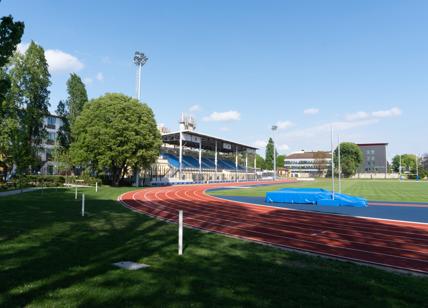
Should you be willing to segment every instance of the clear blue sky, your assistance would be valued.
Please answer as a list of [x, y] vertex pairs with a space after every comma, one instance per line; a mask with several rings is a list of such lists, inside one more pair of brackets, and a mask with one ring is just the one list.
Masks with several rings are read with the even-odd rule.
[[85, 79], [90, 99], [108, 92], [119, 92], [135, 96], [135, 68], [131, 60], [135, 50], [143, 51], [149, 58], [142, 75], [142, 99], [153, 108], [158, 122], [172, 129], [177, 129], [177, 119], [182, 111], [192, 113], [197, 118], [200, 131], [251, 144], [261, 145], [270, 135], [270, 126], [277, 121], [281, 129], [275, 134], [281, 152], [300, 150], [329, 149], [329, 124], [333, 123], [342, 140], [357, 142], [389, 142], [389, 156], [399, 152], [428, 153], [428, 139], [426, 131], [428, 108], [428, 1], [284, 1], [43, 1], [3, 0], [0, 4], [0, 15], [12, 14], [17, 20], [23, 20], [26, 25], [22, 46], [32, 40], [42, 45], [49, 54], [52, 73], [51, 104], [54, 111], [58, 100], [66, 98], [65, 83], [70, 72], [74, 71]]

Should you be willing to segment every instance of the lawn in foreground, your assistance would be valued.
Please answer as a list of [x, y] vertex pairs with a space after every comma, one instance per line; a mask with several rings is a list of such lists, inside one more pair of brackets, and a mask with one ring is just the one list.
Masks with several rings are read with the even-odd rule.
[[[329, 306], [366, 306], [370, 307], [387, 306], [408, 306], [421, 307], [425, 305], [428, 286], [428, 278], [392, 273], [370, 267], [363, 266], [290, 252], [226, 237], [185, 229], [185, 249], [183, 257], [177, 256], [177, 227], [130, 211], [120, 206], [115, 200], [119, 194], [130, 189], [102, 187], [99, 193], [86, 189], [88, 217], [80, 217], [80, 202], [74, 200], [74, 192], [65, 190], [50, 190], [0, 198], [0, 306], [166, 306]], [[110, 264], [122, 260], [140, 261], [149, 264], [151, 268], [132, 272], [115, 268]]]
[[[428, 202], [428, 182], [404, 181], [403, 182], [388, 180], [356, 180], [346, 179], [342, 181], [342, 192], [346, 194], [363, 197], [373, 201], [397, 201], [420, 202]], [[282, 184], [270, 186], [261, 186], [249, 188], [226, 190], [218, 190], [210, 192], [208, 194], [217, 195], [250, 196], [265, 196], [266, 192], [286, 187], [316, 187], [331, 190], [332, 186], [331, 180], [325, 179], [317, 179], [319, 180], [308, 182], [299, 182]], [[336, 181], [336, 190], [339, 187]]]

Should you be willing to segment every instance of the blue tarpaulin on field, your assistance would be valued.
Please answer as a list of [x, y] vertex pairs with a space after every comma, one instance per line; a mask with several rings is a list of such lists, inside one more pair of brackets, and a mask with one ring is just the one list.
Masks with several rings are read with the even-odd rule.
[[271, 203], [305, 204], [309, 204], [325, 206], [340, 206], [363, 207], [367, 207], [368, 203], [366, 199], [359, 197], [351, 196], [344, 194], [335, 193], [333, 198], [332, 192], [321, 188], [283, 188], [276, 191], [268, 192], [266, 194], [265, 201]]

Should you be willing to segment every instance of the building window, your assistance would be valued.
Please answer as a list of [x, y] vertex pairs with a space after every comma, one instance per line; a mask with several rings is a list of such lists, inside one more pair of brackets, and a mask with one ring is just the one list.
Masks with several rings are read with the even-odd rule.
[[55, 143], [56, 137], [56, 133], [50, 132], [49, 131], [48, 136], [47, 144], [51, 144], [51, 145]]
[[369, 155], [371, 153], [370, 150], [366, 150], [366, 154]]
[[47, 119], [47, 127], [50, 128], [55, 129], [56, 127], [56, 118], [51, 116], [50, 115]]
[[52, 150], [50, 149], [46, 149], [46, 161], [52, 161]]

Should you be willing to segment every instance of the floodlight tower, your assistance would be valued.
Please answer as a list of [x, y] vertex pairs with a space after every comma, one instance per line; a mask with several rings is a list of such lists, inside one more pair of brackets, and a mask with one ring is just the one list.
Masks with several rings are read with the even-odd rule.
[[277, 125], [272, 125], [272, 136], [274, 148], [273, 147], [274, 154], [273, 152], [273, 157], [274, 171], [273, 180], [275, 181], [277, 177], [276, 158], [276, 144], [274, 134], [278, 127]]
[[134, 63], [137, 67], [136, 80], [136, 97], [140, 102], [141, 86], [141, 72], [142, 66], [146, 63], [148, 59], [143, 52], [136, 51], [134, 55], [134, 60], [133, 58]]
[[[136, 97], [138, 101], [140, 101], [141, 87], [141, 72], [142, 66], [146, 63], [148, 59], [143, 52], [136, 51], [134, 55], [133, 61], [136, 66], [137, 66], [136, 77]], [[136, 187], [139, 187], [140, 177], [139, 179], [140, 173], [139, 175], [140, 171], [138, 168], [136, 171], [136, 184], [135, 182]]]

